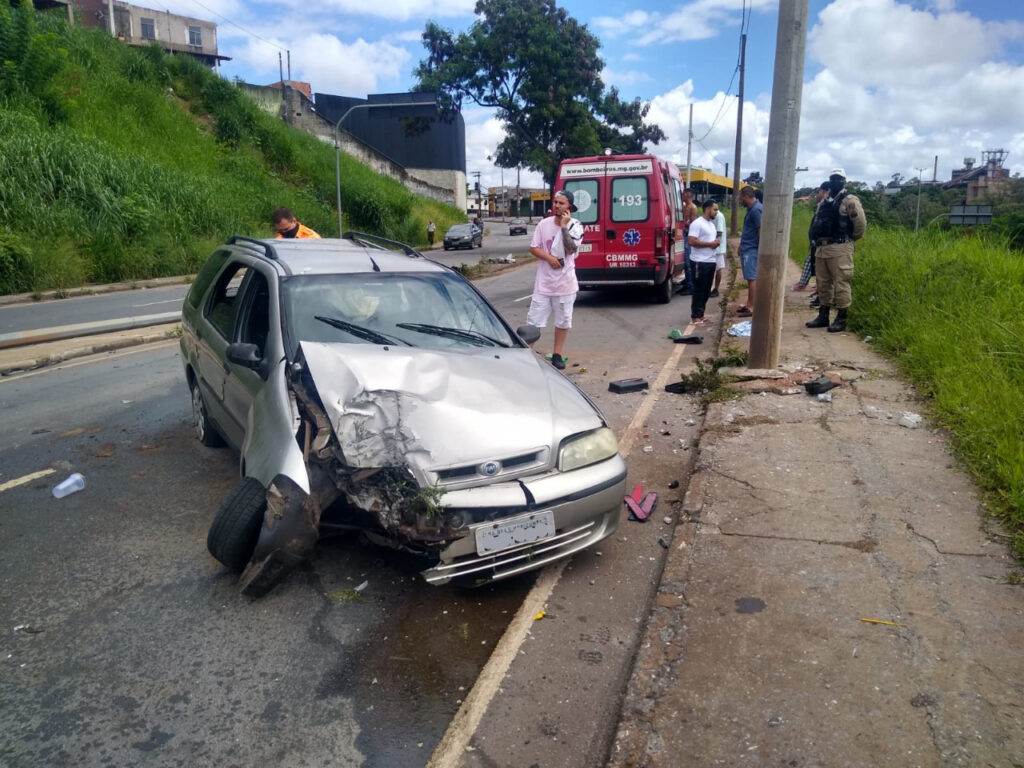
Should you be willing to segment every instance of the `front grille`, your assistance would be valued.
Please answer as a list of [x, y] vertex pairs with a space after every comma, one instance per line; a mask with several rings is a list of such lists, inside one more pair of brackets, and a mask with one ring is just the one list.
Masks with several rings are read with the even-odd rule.
[[544, 448], [515, 456], [493, 460], [500, 468], [493, 474], [486, 474], [480, 470], [490, 461], [484, 460], [474, 464], [469, 464], [435, 470], [437, 484], [448, 487], [456, 487], [461, 484], [483, 480], [508, 480], [534, 470], [546, 467], [547, 462], [548, 450]]

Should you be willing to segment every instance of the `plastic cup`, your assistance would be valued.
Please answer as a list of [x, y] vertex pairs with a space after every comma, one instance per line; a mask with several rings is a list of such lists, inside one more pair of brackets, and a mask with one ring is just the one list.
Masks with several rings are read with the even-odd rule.
[[79, 473], [74, 473], [53, 488], [52, 493], [55, 498], [59, 499], [81, 490], [85, 488], [85, 478]]

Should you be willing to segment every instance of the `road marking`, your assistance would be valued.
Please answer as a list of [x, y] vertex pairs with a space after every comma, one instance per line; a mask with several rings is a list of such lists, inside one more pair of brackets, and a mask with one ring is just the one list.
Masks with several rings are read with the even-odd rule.
[[184, 300], [181, 298], [176, 298], [172, 299], [146, 303], [136, 304], [131, 305], [133, 308], [153, 306], [162, 304], [173, 303], [181, 304]]
[[459, 765], [466, 749], [482, 718], [534, 623], [534, 616], [543, 610], [568, 561], [563, 560], [542, 570], [537, 580], [497, 644], [495, 649], [435, 750], [426, 768], [454, 768]]
[[513, 300], [513, 303], [516, 303], [532, 298], [532, 294], [530, 294]]
[[49, 469], [38, 471], [0, 484], [0, 492], [2, 492], [29, 483], [35, 480], [55, 473], [56, 469], [50, 468]]
[[[563, 560], [542, 570], [535, 584], [518, 610], [436, 748], [426, 768], [457, 768], [477, 728], [528, 634], [537, 613], [543, 611], [569, 560]], [[643, 425], [669, 378], [677, 367], [686, 345], [676, 345], [654, 382], [653, 389], [637, 411], [619, 443], [619, 450], [624, 459], [628, 456]], [[692, 333], [693, 325], [687, 327], [686, 334]]]

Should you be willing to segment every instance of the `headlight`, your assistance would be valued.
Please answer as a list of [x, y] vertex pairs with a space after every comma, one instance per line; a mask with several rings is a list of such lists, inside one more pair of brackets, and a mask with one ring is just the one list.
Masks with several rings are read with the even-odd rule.
[[558, 465], [560, 471], [566, 472], [581, 468], [610, 458], [618, 452], [617, 439], [610, 428], [601, 428], [592, 432], [580, 435], [565, 442], [560, 449]]

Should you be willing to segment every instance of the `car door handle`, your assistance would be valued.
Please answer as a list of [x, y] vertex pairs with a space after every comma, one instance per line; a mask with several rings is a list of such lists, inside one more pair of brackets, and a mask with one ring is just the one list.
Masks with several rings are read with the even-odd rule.
[[606, 236], [608, 240], [614, 240], [616, 237], [617, 232], [613, 229], [608, 229], [606, 232]]

